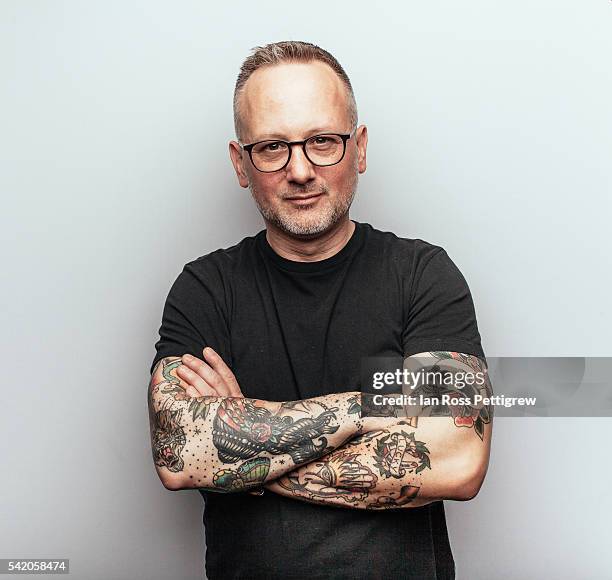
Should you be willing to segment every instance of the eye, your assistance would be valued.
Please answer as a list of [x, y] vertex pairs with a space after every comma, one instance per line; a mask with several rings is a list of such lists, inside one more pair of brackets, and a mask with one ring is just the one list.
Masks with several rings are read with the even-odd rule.
[[322, 153], [334, 153], [338, 151], [342, 144], [342, 140], [337, 136], [329, 134], [323, 134], [311, 137], [307, 142], [307, 147], [314, 151]]
[[258, 148], [260, 153], [272, 153], [285, 152], [287, 148], [286, 142], [278, 141], [273, 141], [264, 143]]
[[282, 141], [264, 141], [266, 142], [261, 142], [255, 145], [253, 151], [254, 155], [264, 156], [268, 158], [282, 154], [286, 154], [287, 150], [287, 144]]

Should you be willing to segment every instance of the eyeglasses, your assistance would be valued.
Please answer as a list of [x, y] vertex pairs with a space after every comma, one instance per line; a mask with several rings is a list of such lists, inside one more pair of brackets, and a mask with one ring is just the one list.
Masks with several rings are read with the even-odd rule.
[[292, 146], [301, 144], [305, 157], [315, 166], [331, 166], [341, 162], [345, 154], [347, 141], [352, 137], [356, 130], [355, 128], [350, 134], [325, 133], [313, 136], [305, 140], [289, 142], [280, 140], [267, 140], [245, 145], [240, 144], [241, 148], [248, 153], [252, 163], [257, 170], [264, 173], [280, 171], [287, 166], [291, 158]]

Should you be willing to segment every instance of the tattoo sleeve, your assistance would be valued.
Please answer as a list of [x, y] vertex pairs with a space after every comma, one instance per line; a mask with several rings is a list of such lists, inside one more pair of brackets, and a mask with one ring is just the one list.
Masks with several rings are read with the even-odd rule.
[[[478, 492], [485, 476], [488, 464], [492, 426], [492, 415], [489, 406], [478, 408], [454, 408], [443, 412], [439, 410], [425, 417], [389, 417], [387, 427], [360, 435], [329, 454], [302, 466], [266, 485], [266, 490], [304, 501], [358, 509], [390, 509], [419, 507], [435, 501], [447, 499], [466, 500], [473, 498]], [[457, 369], [481, 369], [484, 363], [476, 357], [459, 353], [438, 352], [421, 354], [416, 356], [429, 356], [439, 360], [452, 358]], [[484, 390], [490, 395], [491, 389], [488, 383]]]
[[258, 487], [306, 463], [319, 459], [362, 431], [363, 426], [355, 405], [360, 393], [343, 393], [292, 402], [271, 402], [247, 398], [223, 397], [190, 397], [186, 392], [184, 383], [176, 374], [176, 368], [182, 364], [179, 357], [168, 357], [159, 361], [153, 373], [148, 391], [148, 400], [153, 458], [158, 473], [167, 489], [205, 488], [210, 491], [227, 492], [239, 492]]

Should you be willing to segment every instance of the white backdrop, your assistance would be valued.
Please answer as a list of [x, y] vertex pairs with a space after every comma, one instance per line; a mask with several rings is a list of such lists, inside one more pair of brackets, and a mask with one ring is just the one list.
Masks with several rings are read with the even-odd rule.
[[[73, 578], [188, 579], [203, 575], [202, 504], [198, 492], [166, 492], [157, 479], [151, 462], [145, 394], [163, 303], [170, 286], [185, 262], [259, 231], [264, 226], [247, 190], [237, 187], [226, 145], [233, 136], [231, 98], [238, 67], [252, 46], [293, 38], [317, 43], [337, 56], [353, 81], [361, 118], [369, 130], [369, 170], [362, 177], [351, 216], [381, 229], [442, 245], [461, 269], [472, 290], [485, 351], [490, 356], [611, 356], [610, 244], [612, 129], [612, 2], [601, 0], [338, 2], [260, 2], [60, 1], [3, 0], [0, 6], [0, 139], [2, 211], [4, 357], [8, 372], [3, 383], [2, 468], [0, 483], [0, 557], [70, 557]], [[459, 579], [603, 578], [610, 575], [606, 559], [612, 501], [608, 490], [610, 419], [531, 419], [499, 419], [495, 425], [491, 468], [480, 495], [470, 503], [447, 503], [448, 520]]]

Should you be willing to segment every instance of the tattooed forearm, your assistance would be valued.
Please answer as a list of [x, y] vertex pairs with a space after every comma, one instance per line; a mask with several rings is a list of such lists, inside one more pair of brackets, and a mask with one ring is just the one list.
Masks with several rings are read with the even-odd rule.
[[421, 471], [431, 468], [428, 449], [423, 442], [416, 439], [413, 433], [391, 429], [378, 431], [355, 439], [341, 448], [318, 460], [295, 470], [267, 486], [270, 491], [274, 491], [313, 503], [324, 503], [344, 507], [367, 509], [385, 509], [403, 507], [415, 501], [422, 485]]
[[168, 489], [205, 488], [211, 490], [226, 492], [242, 491], [257, 487], [305, 463], [318, 459], [364, 430], [359, 412], [355, 412], [355, 405], [359, 403], [359, 393], [343, 393], [299, 401], [280, 403], [240, 397], [192, 397], [187, 394], [185, 383], [175, 374], [182, 361], [178, 358], [170, 357], [160, 361], [152, 376], [148, 397], [153, 455], [160, 477]]
[[266, 485], [267, 490], [303, 501], [359, 509], [391, 509], [419, 507], [435, 501], [447, 499], [464, 500], [471, 499], [478, 493], [487, 470], [490, 446], [491, 430], [490, 420], [483, 420], [480, 433], [474, 424], [478, 437], [474, 437], [472, 429], [458, 429], [454, 414], [450, 413], [446, 416], [406, 417], [391, 426], [357, 436], [322, 459], [303, 466]]

